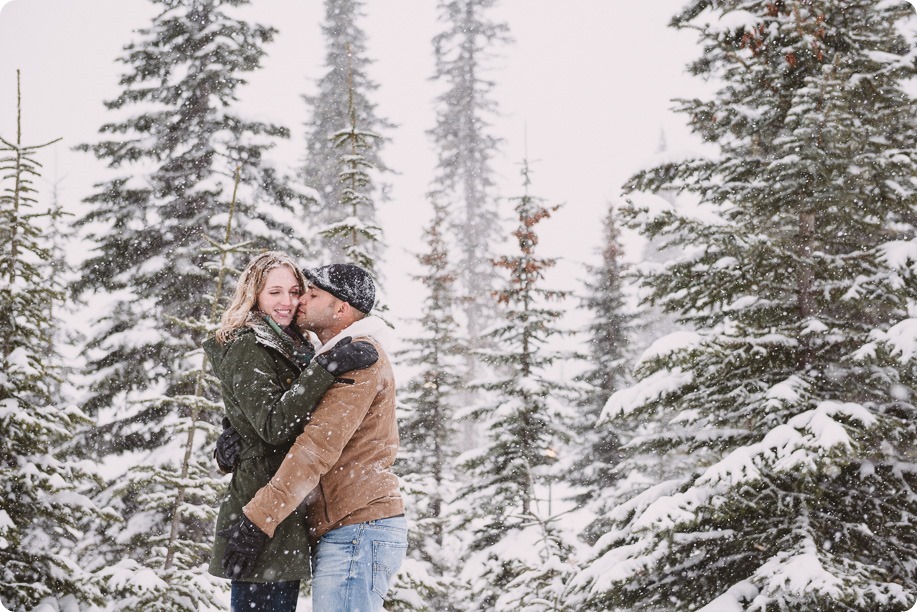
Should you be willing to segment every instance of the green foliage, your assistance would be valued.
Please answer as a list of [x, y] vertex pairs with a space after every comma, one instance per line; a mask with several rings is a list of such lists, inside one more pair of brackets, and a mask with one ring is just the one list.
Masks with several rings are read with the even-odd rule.
[[608, 423], [598, 424], [602, 409], [612, 393], [625, 387], [629, 380], [628, 365], [635, 315], [628, 311], [623, 290], [624, 267], [621, 261], [622, 251], [614, 207], [609, 206], [604, 222], [604, 238], [601, 264], [590, 268], [591, 280], [586, 283], [586, 293], [581, 301], [584, 307], [589, 310], [592, 318], [585, 331], [588, 344], [589, 369], [579, 378], [585, 385], [573, 427], [577, 434], [578, 443], [573, 447], [577, 456], [571, 464], [567, 480], [577, 488], [577, 494], [571, 498], [580, 506], [592, 506], [592, 510], [599, 518], [584, 529], [580, 537], [593, 543], [605, 526], [602, 518], [614, 498], [609, 493], [618, 477], [614, 469], [621, 457], [620, 442], [617, 432]]
[[366, 47], [365, 34], [359, 24], [363, 11], [363, 0], [325, 0], [326, 17], [322, 29], [326, 46], [325, 72], [318, 83], [318, 94], [303, 97], [312, 110], [307, 124], [306, 160], [301, 172], [303, 183], [316, 191], [316, 198], [306, 210], [310, 222], [321, 229], [311, 250], [326, 262], [347, 261], [366, 267], [374, 265], [382, 253], [382, 235], [376, 219], [375, 202], [382, 199], [372, 181], [371, 173], [388, 171], [381, 154], [387, 140], [382, 134], [395, 125], [379, 115], [371, 98], [378, 87], [367, 75], [371, 62]]
[[[33, 184], [40, 175], [41, 164], [34, 158], [38, 152], [52, 143], [37, 145], [23, 145], [21, 135], [21, 108], [17, 112], [17, 136], [14, 143], [0, 137], [0, 178], [2, 185], [0, 196], [0, 279], [0, 354], [4, 382], [0, 388], [0, 400], [20, 397], [25, 393], [38, 401], [50, 401], [50, 395], [46, 381], [55, 379], [56, 373], [34, 348], [51, 346], [52, 319], [49, 314], [51, 304], [63, 302], [63, 293], [60, 280], [56, 275], [47, 275], [51, 254], [50, 246], [42, 237], [41, 219], [51, 212], [38, 209], [37, 192]], [[17, 73], [17, 98], [21, 107], [21, 98]]]
[[[372, 276], [378, 278], [377, 258], [383, 247], [381, 228], [375, 224], [375, 206], [371, 195], [373, 188], [371, 173], [374, 167], [365, 153], [380, 136], [373, 133], [360, 130], [354, 122], [349, 129], [333, 135], [335, 147], [341, 150], [339, 181], [341, 186], [339, 208], [347, 214], [341, 220], [322, 229], [320, 234], [327, 239], [334, 240], [340, 249], [343, 260], [357, 265], [369, 271]], [[356, 113], [351, 116], [356, 122]]]
[[[917, 291], [917, 229], [913, 177], [917, 160], [914, 104], [899, 84], [914, 74], [913, 56], [895, 26], [913, 13], [905, 3], [732, 1], [718, 4], [694, 0], [672, 24], [698, 30], [705, 45], [703, 57], [690, 66], [696, 74], [719, 77], [722, 85], [713, 99], [679, 101], [695, 131], [721, 148], [714, 159], [691, 159], [639, 172], [627, 183], [633, 203], [624, 213], [627, 223], [681, 253], [669, 262], [640, 271], [651, 300], [698, 332], [677, 332], [651, 346], [636, 370], [637, 383], [612, 395], [603, 417], [627, 431], [627, 455], [617, 471], [639, 481], [658, 483], [607, 512], [610, 529], [598, 542], [595, 558], [575, 581], [571, 602], [594, 609], [668, 608], [697, 609], [712, 602], [749, 610], [902, 610], [914, 600], [917, 540], [909, 527], [917, 516], [913, 443], [916, 433], [912, 344], [901, 333], [913, 325]], [[675, 206], [640, 191], [692, 192], [700, 198], [698, 207]]]
[[[408, 571], [403, 571], [396, 582], [396, 595], [388, 606], [395, 610], [427, 609], [432, 610], [455, 610], [457, 595], [456, 576], [459, 568], [452, 552], [458, 544], [448, 525], [455, 516], [449, 502], [456, 485], [454, 465], [456, 440], [455, 412], [461, 387], [460, 362], [463, 348], [458, 338], [458, 326], [454, 316], [456, 304], [453, 288], [455, 277], [450, 265], [444, 232], [447, 219], [445, 206], [433, 200], [433, 219], [423, 234], [428, 251], [416, 256], [425, 273], [413, 277], [423, 284], [427, 292], [423, 305], [419, 336], [407, 340], [409, 348], [399, 355], [404, 365], [418, 369], [416, 373], [399, 393], [399, 428], [401, 447], [395, 471], [401, 476], [404, 494], [408, 500], [406, 511], [411, 519]], [[419, 609], [414, 602], [418, 600], [424, 603]], [[410, 598], [398, 593], [412, 593]]]
[[[276, 30], [230, 17], [222, 0], [198, 2], [152, 0], [163, 8], [149, 27], [139, 30], [139, 40], [128, 44], [120, 61], [126, 65], [120, 96], [106, 104], [122, 116], [133, 110], [127, 118], [100, 127], [107, 139], [82, 147], [120, 173], [85, 201], [91, 210], [78, 221], [85, 237], [99, 245], [81, 267], [81, 278], [73, 285], [76, 293], [114, 295], [113, 306], [99, 310], [94, 333], [84, 349], [92, 384], [86, 408], [92, 414], [148, 393], [189, 394], [194, 383], [172, 374], [185, 369], [180, 363], [196, 343], [175, 320], [204, 320], [209, 309], [205, 301], [187, 298], [204, 295], [212, 286], [206, 255], [198, 248], [203, 234], [225, 226], [226, 188], [236, 167], [241, 165], [241, 186], [236, 214], [241, 238], [258, 248], [276, 248], [299, 254], [298, 229], [288, 224], [297, 197], [263, 158], [272, 141], [289, 135], [284, 127], [245, 120], [233, 113], [238, 88], [245, 83], [244, 74], [257, 69]], [[138, 448], [155, 449], [169, 435], [160, 425], [162, 413], [115, 413], [112, 426], [93, 437], [100, 454]]]
[[[97, 565], [116, 568], [117, 586], [113, 591], [122, 606], [149, 606], [156, 602], [165, 610], [217, 610], [222, 608], [228, 582], [209, 574], [207, 569], [213, 544], [213, 531], [219, 502], [225, 494], [223, 479], [215, 476], [211, 451], [219, 431], [214, 425], [223, 407], [213, 399], [219, 396], [219, 381], [208, 372], [208, 362], [200, 348], [190, 352], [186, 361], [198, 365], [178, 374], [194, 386], [192, 394], [160, 397], [145, 403], [148, 408], [174, 414], [169, 443], [154, 452], [146, 463], [129, 468], [104, 494], [107, 501], [120, 510], [126, 524], [105, 525], [103, 543], [88, 553]], [[203, 297], [210, 314], [207, 319], [173, 321], [201, 340], [213, 335], [218, 327], [218, 316], [226, 306], [228, 294], [228, 277], [238, 272], [229, 266], [230, 257], [250, 251], [247, 242], [231, 244], [242, 167], [237, 169], [225, 230], [220, 240], [206, 236], [209, 246], [202, 245], [201, 252], [213, 258], [205, 267], [214, 275], [214, 290]], [[135, 573], [137, 580], [123, 578]], [[150, 580], [139, 580], [141, 575], [150, 576]]]
[[[224, 579], [209, 574], [207, 570], [213, 541], [213, 531], [219, 501], [225, 493], [225, 484], [214, 476], [210, 452], [219, 431], [205, 421], [184, 418], [174, 429], [176, 443], [162, 449], [169, 458], [132, 467], [103, 494], [125, 518], [124, 522], [108, 522], [101, 541], [88, 554], [100, 568], [96, 571], [106, 582], [110, 592], [108, 598], [120, 608], [159, 609], [176, 611], [225, 609], [229, 583]], [[206, 409], [219, 410], [221, 406], [207, 404]], [[183, 461], [173, 459], [183, 455], [182, 451], [188, 452]], [[193, 398], [181, 398], [187, 406]]]
[[41, 210], [34, 183], [40, 176], [41, 165], [35, 158], [42, 146], [22, 145], [20, 96], [15, 140], [0, 139], [0, 282], [0, 603], [15, 610], [33, 609], [41, 602], [67, 598], [85, 605], [102, 602], [99, 581], [73, 558], [73, 550], [87, 520], [104, 515], [85, 494], [97, 484], [93, 465], [76, 459], [65, 449], [75, 431], [91, 421], [74, 406], [55, 404], [61, 361], [53, 331], [58, 323], [53, 314], [64, 299], [60, 279], [51, 269], [52, 247], [43, 237], [44, 217], [55, 212]]
[[[545, 270], [554, 265], [554, 260], [537, 257], [535, 251], [538, 241], [534, 226], [551, 216], [557, 207], [545, 207], [540, 198], [529, 195], [530, 171], [526, 161], [522, 170], [525, 194], [515, 199], [518, 224], [514, 234], [519, 254], [496, 259], [494, 265], [508, 272], [508, 280], [496, 295], [499, 304], [504, 305], [504, 319], [492, 327], [489, 336], [496, 348], [483, 354], [483, 362], [493, 368], [490, 379], [476, 386], [487, 392], [483, 403], [465, 412], [487, 426], [488, 441], [481, 447], [467, 452], [461, 457], [462, 466], [469, 477], [459, 496], [477, 512], [465, 518], [463, 526], [471, 533], [470, 547], [475, 567], [479, 564], [483, 574], [472, 568], [469, 578], [472, 604], [481, 609], [494, 609], [500, 594], [526, 572], [533, 572], [551, 582], [553, 574], [542, 565], [558, 557], [565, 561], [565, 554], [545, 552], [534, 566], [529, 551], [515, 553], [509, 543], [520, 537], [531, 538], [533, 526], [547, 524], [550, 500], [542, 497], [549, 484], [559, 448], [570, 439], [569, 387], [551, 378], [550, 367], [565, 355], [548, 347], [548, 341], [565, 333], [557, 325], [562, 313], [550, 304], [567, 296], [567, 292], [543, 288]], [[550, 537], [544, 540], [545, 545], [556, 540]]]
[[74, 290], [102, 302], [84, 351], [89, 385], [86, 411], [103, 415], [106, 424], [84, 434], [87, 450], [110, 465], [125, 465], [123, 473], [113, 474], [98, 498], [123, 518], [123, 523], [95, 525], [95, 538], [87, 538], [82, 552], [92, 568], [105, 571], [112, 598], [122, 607], [176, 609], [225, 609], [226, 581], [207, 574], [216, 506], [223, 488], [210, 455], [217, 434], [219, 387], [207, 371], [200, 344], [213, 331], [240, 263], [251, 251], [269, 248], [301, 255], [296, 210], [303, 202], [265, 157], [273, 142], [289, 135], [285, 127], [244, 119], [233, 110], [247, 73], [258, 69], [277, 30], [236, 18], [242, 0], [151, 0], [162, 9], [126, 48], [121, 60], [126, 67], [118, 97], [106, 104], [120, 119], [101, 127], [102, 141], [79, 148], [93, 153], [117, 173], [86, 200], [90, 211], [78, 221], [85, 238], [98, 245], [83, 265]]
[[[508, 26], [487, 16], [496, 4], [495, 0], [439, 0], [438, 5], [439, 17], [445, 28], [434, 37], [435, 70], [433, 78], [444, 89], [437, 99], [436, 125], [430, 132], [437, 154], [437, 165], [432, 191], [450, 210], [454, 243], [460, 254], [457, 264], [459, 288], [467, 340], [475, 348], [480, 348], [486, 320], [497, 312], [489, 296], [499, 282], [491, 262], [494, 246], [504, 239], [499, 216], [493, 163], [500, 141], [489, 129], [497, 112], [497, 104], [493, 95], [494, 83], [488, 76], [498, 47], [510, 41]], [[475, 364], [470, 354], [466, 379], [473, 376]]]

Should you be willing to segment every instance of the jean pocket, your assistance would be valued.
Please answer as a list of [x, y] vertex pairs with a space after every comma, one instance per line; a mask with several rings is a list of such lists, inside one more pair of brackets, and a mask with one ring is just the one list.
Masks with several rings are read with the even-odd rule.
[[375, 541], [373, 545], [373, 567], [372, 590], [383, 599], [387, 601], [387, 594], [394, 577], [406, 557], [407, 542], [397, 542]]

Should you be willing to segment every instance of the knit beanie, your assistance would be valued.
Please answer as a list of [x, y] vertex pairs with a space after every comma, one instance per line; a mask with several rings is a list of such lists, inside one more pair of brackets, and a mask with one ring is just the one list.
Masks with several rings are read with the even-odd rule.
[[312, 284], [321, 289], [348, 303], [358, 310], [367, 315], [372, 309], [375, 301], [375, 283], [367, 271], [360, 267], [352, 264], [331, 264], [312, 269], [304, 269], [303, 273]]

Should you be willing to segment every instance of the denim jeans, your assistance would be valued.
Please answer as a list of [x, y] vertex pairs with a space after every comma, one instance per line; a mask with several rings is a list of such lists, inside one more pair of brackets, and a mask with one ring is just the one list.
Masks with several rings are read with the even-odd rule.
[[231, 612], [292, 612], [296, 610], [300, 585], [300, 581], [291, 581], [264, 583], [256, 583], [231, 581]]
[[313, 571], [312, 594], [313, 609], [317, 612], [377, 612], [382, 610], [386, 594], [397, 571], [405, 558], [407, 546], [407, 532], [406, 521], [403, 516], [376, 520], [337, 528], [323, 535], [313, 552]]

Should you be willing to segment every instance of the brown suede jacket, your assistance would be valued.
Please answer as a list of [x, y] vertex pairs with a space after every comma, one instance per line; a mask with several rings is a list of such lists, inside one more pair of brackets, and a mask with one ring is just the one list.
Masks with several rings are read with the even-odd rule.
[[395, 382], [390, 361], [380, 345], [370, 336], [352, 338], [372, 342], [379, 354], [379, 360], [370, 368], [349, 372], [335, 382], [326, 393], [274, 476], [243, 509], [246, 516], [268, 535], [273, 536], [275, 529], [308, 497], [306, 519], [310, 529], [310, 538], [314, 543], [324, 534], [337, 527], [390, 517], [404, 512], [397, 476], [391, 470], [399, 445], [395, 408]]

